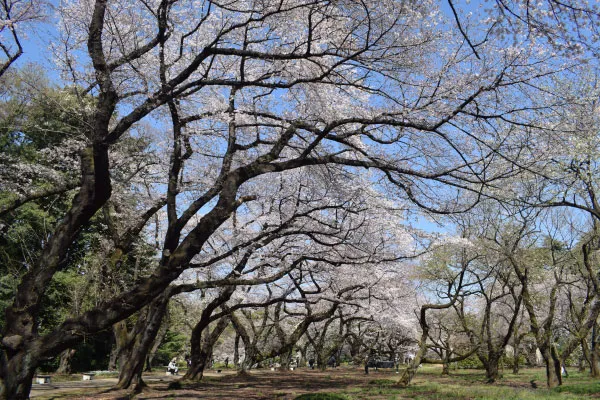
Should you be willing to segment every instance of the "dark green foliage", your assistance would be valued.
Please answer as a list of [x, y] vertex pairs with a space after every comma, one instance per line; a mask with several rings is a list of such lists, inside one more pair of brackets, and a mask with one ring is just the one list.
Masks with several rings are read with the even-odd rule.
[[[71, 361], [71, 373], [78, 373], [102, 370], [107, 370], [112, 342], [112, 332], [103, 332], [96, 335], [88, 337], [75, 348], [76, 351]], [[56, 357], [43, 363], [40, 367], [40, 371], [48, 373], [54, 372], [58, 367], [60, 357]]]
[[466, 359], [458, 362], [457, 364], [458, 368], [465, 369], [483, 369], [484, 367], [482, 363], [476, 355], [472, 355]]
[[[511, 370], [513, 367], [514, 361], [514, 357], [509, 357], [503, 356], [501, 362], [506, 368], [510, 368]], [[519, 356], [519, 360], [518, 361], [520, 366], [525, 366], [527, 363], [527, 359], [525, 355], [524, 354], [520, 354]]]
[[167, 330], [164, 339], [159, 347], [153, 360], [153, 365], [158, 366], [164, 366], [168, 364], [173, 357], [180, 357], [180, 361], [182, 360], [181, 356], [184, 348], [187, 343], [188, 338], [181, 333]]
[[[89, 114], [93, 109], [93, 98], [77, 95], [72, 88], [55, 88], [46, 83], [43, 72], [32, 66], [23, 70], [11, 72], [0, 81], [0, 206], [11, 204], [15, 199], [25, 197], [32, 192], [42, 192], [63, 185], [73, 188], [79, 179], [79, 151], [85, 143], [89, 124]], [[135, 246], [135, 253], [124, 257], [118, 266], [110, 265], [106, 257], [109, 231], [105, 215], [100, 211], [79, 232], [58, 272], [45, 291], [39, 315], [38, 330], [43, 334], [53, 329], [66, 318], [98, 304], [98, 295], [109, 291], [117, 293], [144, 276], [153, 255], [153, 249], [142, 243]], [[76, 190], [67, 190], [61, 193], [36, 199], [0, 216], [0, 332], [4, 327], [5, 310], [11, 303], [20, 279], [39, 257], [44, 245], [71, 205]], [[126, 164], [135, 155], [142, 157], [148, 144], [142, 138], [126, 136], [116, 148], [125, 154], [120, 169], [122, 175], [112, 176], [115, 182], [120, 182], [132, 174], [131, 168], [139, 167], [139, 163]], [[113, 208], [136, 207], [134, 198], [130, 204], [124, 200]]]

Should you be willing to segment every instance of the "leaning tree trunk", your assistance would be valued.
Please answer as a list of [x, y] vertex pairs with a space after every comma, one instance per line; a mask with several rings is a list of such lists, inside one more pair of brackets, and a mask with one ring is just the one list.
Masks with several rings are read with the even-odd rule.
[[[148, 353], [145, 364], [145, 372], [152, 372], [152, 363], [158, 349], [163, 341], [165, 336], [168, 329], [168, 323], [163, 322], [160, 328], [156, 338], [153, 343], [151, 348]], [[168, 307], [167, 312], [168, 314]]]
[[201, 342], [199, 345], [192, 342], [191, 357], [191, 366], [181, 380], [201, 380], [207, 364], [212, 357], [214, 346], [220, 336], [230, 322], [230, 316], [226, 316], [219, 319], [216, 325], [210, 333], [203, 335], [202, 339], [198, 338], [195, 342]]
[[428, 330], [426, 327], [423, 331], [419, 348], [416, 353], [414, 358], [402, 375], [400, 379], [397, 383], [398, 386], [404, 387], [408, 386], [416, 374], [418, 368], [421, 363], [421, 361], [424, 356], [426, 352], [427, 347], [426, 342], [428, 334]]
[[237, 342], [236, 347], [237, 349], [239, 342], [240, 338], [244, 347], [244, 356], [243, 360], [239, 363], [238, 370], [239, 374], [246, 374], [256, 362], [257, 357], [259, 353], [258, 349], [241, 322], [238, 318], [234, 312], [230, 316], [232, 324], [236, 332], [236, 336]]
[[[222, 332], [229, 323], [232, 317], [228, 316], [220, 318], [212, 333], [203, 336], [204, 331], [210, 326], [212, 313], [219, 307], [224, 305], [231, 297], [236, 288], [231, 287], [227, 287], [219, 293], [219, 295], [210, 302], [203, 310], [199, 320], [192, 330], [190, 341], [190, 366], [182, 379], [189, 380], [201, 379], [207, 362], [212, 354], [212, 347]], [[211, 344], [213, 337], [213, 332], [216, 336]]]
[[261, 362], [265, 360], [259, 360], [260, 353], [255, 343], [251, 341], [245, 342], [242, 336], [242, 341], [244, 345], [244, 357], [240, 365], [240, 371], [242, 374], [248, 371], [256, 364], [260, 361]]
[[60, 374], [71, 374], [71, 361], [76, 352], [76, 349], [65, 349], [60, 355], [59, 361], [59, 365], [55, 372], [55, 373]]
[[115, 388], [120, 389], [132, 388], [134, 392], [139, 392], [146, 385], [141, 377], [148, 352], [154, 341], [162, 324], [163, 318], [166, 312], [169, 296], [165, 293], [153, 301], [147, 308], [146, 314], [145, 318], [140, 318], [136, 324], [133, 334], [127, 347], [122, 350], [119, 356], [120, 363], [119, 378]]

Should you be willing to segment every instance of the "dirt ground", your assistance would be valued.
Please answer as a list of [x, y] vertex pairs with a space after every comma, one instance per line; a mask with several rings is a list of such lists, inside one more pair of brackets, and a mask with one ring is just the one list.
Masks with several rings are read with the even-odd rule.
[[[207, 373], [202, 381], [197, 383], [183, 383], [180, 389], [172, 386], [179, 378], [157, 374], [145, 375], [144, 379], [148, 384], [148, 388], [133, 398], [140, 400], [173, 399], [182, 400], [202, 398], [208, 400], [239, 399], [249, 400], [270, 399], [291, 400], [303, 393], [320, 392], [334, 392], [355, 386], [368, 385], [373, 379], [392, 378], [397, 376], [394, 371], [373, 371], [366, 377], [363, 370], [358, 368], [335, 368], [324, 372], [304, 369], [282, 372], [266, 370], [252, 371], [250, 375], [242, 376], [226, 371], [220, 375], [214, 372]], [[122, 400], [131, 398], [127, 391], [111, 391], [110, 387], [116, 383], [115, 378], [86, 381], [60, 382], [49, 385], [34, 385], [31, 395], [32, 400], [65, 400], [70, 399], [101, 400]]]
[[195, 399], [218, 400], [230, 399], [257, 400], [267, 399], [292, 400], [303, 393], [334, 392], [352, 400], [404, 400], [408, 399], [431, 400], [472, 400], [476, 399], [497, 400], [576, 400], [600, 398], [600, 381], [589, 377], [589, 373], [572, 371], [561, 387], [549, 390], [545, 386], [545, 370], [541, 368], [524, 369], [517, 375], [504, 370], [504, 377], [494, 384], [487, 384], [483, 370], [453, 370], [450, 375], [441, 375], [441, 366], [431, 365], [420, 368], [412, 384], [407, 389], [395, 386], [398, 376], [395, 371], [387, 369], [371, 370], [367, 377], [361, 367], [343, 367], [322, 371], [303, 369], [282, 372], [267, 370], [251, 371], [251, 375], [239, 375], [229, 369], [219, 373], [209, 370], [201, 382], [179, 382], [179, 377], [168, 376], [158, 372], [143, 376], [149, 386], [141, 393], [133, 396], [126, 391], [114, 391], [110, 389], [118, 381], [114, 377], [81, 382], [81, 375], [74, 375], [66, 378], [58, 376], [51, 385], [34, 385], [31, 398], [37, 400], [66, 400], [71, 399], [102, 400], [180, 400]]

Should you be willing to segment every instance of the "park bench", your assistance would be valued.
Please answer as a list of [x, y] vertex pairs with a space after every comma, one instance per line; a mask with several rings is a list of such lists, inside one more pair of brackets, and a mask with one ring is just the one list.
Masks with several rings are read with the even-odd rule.
[[82, 380], [85, 381], [90, 380], [90, 381], [94, 379], [95, 373], [91, 372], [87, 372], [82, 374]]
[[51, 381], [51, 376], [49, 375], [37, 375], [35, 379], [35, 382], [38, 384], [49, 384]]
[[395, 368], [396, 365], [394, 361], [377, 361], [375, 367], [378, 368]]
[[397, 368], [397, 363], [393, 361], [392, 361], [371, 360], [368, 364], [369, 368], [375, 368], [375, 370], [379, 369], [380, 368], [387, 368], [392, 369]]

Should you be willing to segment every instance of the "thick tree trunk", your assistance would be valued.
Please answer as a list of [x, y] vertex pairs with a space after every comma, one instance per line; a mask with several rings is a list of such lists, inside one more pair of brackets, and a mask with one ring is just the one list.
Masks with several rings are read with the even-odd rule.
[[[215, 342], [210, 342], [213, 338], [213, 333], [217, 334], [213, 341], [216, 341], [231, 319], [231, 316], [221, 318], [214, 329], [212, 333], [203, 336], [204, 331], [208, 328], [211, 320], [212, 313], [219, 307], [226, 303], [231, 297], [236, 288], [226, 288], [220, 292], [218, 296], [209, 303], [204, 309], [199, 320], [192, 330], [190, 341], [190, 366], [182, 379], [187, 380], [201, 379], [206, 364], [212, 353], [212, 347]], [[221, 326], [222, 322], [226, 325]], [[219, 331], [214, 331], [218, 329], [222, 329]], [[210, 353], [207, 358], [207, 352]]]
[[443, 362], [442, 367], [442, 375], [449, 375], [449, 366], [448, 362]]
[[305, 367], [307, 364], [308, 354], [308, 348], [310, 344], [308, 341], [300, 348], [301, 357], [298, 366], [299, 367]]
[[426, 352], [426, 342], [428, 333], [426, 329], [425, 329], [422, 335], [420, 345], [418, 350], [416, 353], [414, 358], [402, 375], [397, 385], [405, 387], [408, 386], [414, 377], [420, 364], [422, 359]]
[[239, 369], [239, 373], [244, 374], [251, 369], [256, 362], [256, 358], [258, 354], [258, 350], [243, 325], [234, 312], [230, 316], [233, 326], [236, 331], [236, 333], [242, 341], [244, 348], [244, 358], [240, 363], [238, 369]]
[[493, 383], [497, 381], [500, 377], [499, 367], [499, 363], [500, 357], [496, 354], [489, 354], [487, 360], [484, 364], [486, 371], [486, 378], [488, 383]]
[[[2, 333], [2, 342], [0, 358], [0, 399], [15, 399], [28, 398], [35, 370], [47, 353], [42, 356], [40, 350], [41, 343], [31, 344], [39, 337], [38, 326], [38, 315], [41, 309], [41, 302], [48, 284], [68, 252], [69, 247], [81, 228], [110, 197], [111, 189], [107, 145], [95, 143], [81, 151], [81, 166], [82, 178], [80, 190], [74, 198], [70, 210], [57, 226], [34, 265], [22, 277], [12, 303], [5, 311], [5, 320], [6, 324]], [[62, 337], [55, 340], [52, 355], [58, 354], [73, 344], [73, 340]], [[109, 104], [105, 104], [110, 110], [110, 115], [114, 109]]]
[[[220, 336], [230, 322], [230, 317], [226, 316], [219, 319], [216, 325], [210, 333], [202, 335], [202, 338], [197, 337], [197, 341], [200, 345], [195, 345], [191, 350], [191, 366], [181, 380], [201, 380], [207, 364], [212, 357], [214, 346]], [[197, 333], [201, 335], [201, 332]]]
[[22, 353], [10, 359], [9, 363], [2, 363], [2, 367], [0, 383], [0, 399], [5, 400], [28, 400], [37, 363], [31, 362], [24, 355], [24, 351]]
[[160, 328], [167, 308], [169, 298], [166, 293], [153, 301], [148, 307], [145, 318], [140, 317], [134, 328], [133, 336], [131, 337], [127, 347], [122, 350], [119, 356], [119, 380], [114, 388], [121, 389], [132, 388], [134, 392], [139, 392], [145, 385], [142, 378], [142, 373], [148, 352], [153, 343]]
[[259, 361], [264, 361], [259, 359], [260, 354], [257, 347], [255, 343], [249, 342], [247, 343], [242, 340], [244, 344], [244, 357], [241, 363], [240, 372], [244, 373], [250, 370], [254, 365], [259, 363]]
[[120, 362], [121, 354], [126, 351], [127, 346], [130, 344], [131, 340], [126, 321], [124, 320], [113, 324], [112, 328], [114, 340], [114, 356], [112, 353], [110, 357], [114, 357], [114, 365], [115, 369], [120, 370], [121, 368]]
[[483, 364], [486, 371], [486, 375], [487, 383], [493, 383], [497, 381], [501, 377], [499, 365], [504, 351], [503, 349], [495, 351], [491, 351], [486, 354], [485, 353], [479, 354], [478, 352], [478, 357]]
[[73, 349], [65, 349], [60, 355], [59, 365], [55, 372], [59, 374], [70, 374], [71, 372], [71, 361], [77, 350]]
[[320, 371], [325, 371], [327, 367], [327, 360], [325, 356], [323, 355], [321, 351], [316, 351], [316, 360], [317, 366]]
[[360, 348], [361, 346], [359, 341], [357, 340], [355, 340], [350, 342], [350, 355], [352, 359], [354, 359], [358, 357], [360, 353]]
[[292, 354], [293, 350], [291, 349], [287, 351], [286, 351], [281, 354], [280, 353], [280, 358], [281, 370], [284, 371], [288, 371], [290, 370], [290, 366], [292, 359]]
[[255, 363], [256, 365], [256, 353], [253, 346], [248, 346], [250, 347], [245, 347], [245, 355], [243, 360], [241, 363], [241, 370], [242, 372], [246, 372], [250, 370]]
[[514, 347], [513, 361], [512, 370], [513, 374], [518, 374], [519, 372], [519, 362], [520, 352], [519, 347], [518, 345]]
[[546, 368], [547, 381], [547, 385], [550, 389], [558, 386], [562, 384], [561, 367], [560, 362], [555, 351], [550, 346], [546, 346], [541, 352], [545, 362]]
[[[163, 322], [149, 352], [146, 358], [145, 367], [145, 372], [152, 372], [152, 366], [153, 360], [158, 349], [163, 341], [168, 328], [168, 323]], [[167, 310], [168, 313], [168, 307]]]

